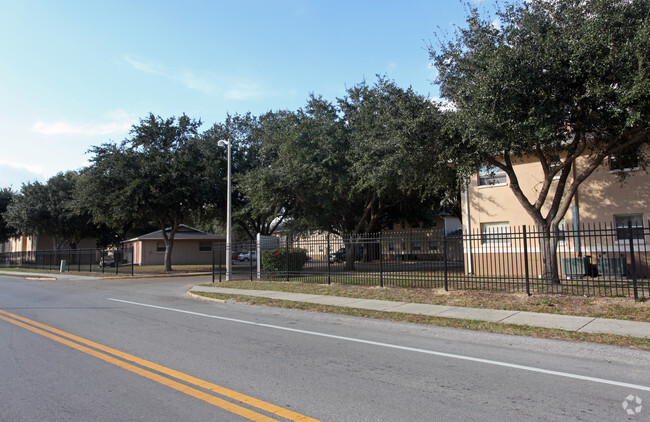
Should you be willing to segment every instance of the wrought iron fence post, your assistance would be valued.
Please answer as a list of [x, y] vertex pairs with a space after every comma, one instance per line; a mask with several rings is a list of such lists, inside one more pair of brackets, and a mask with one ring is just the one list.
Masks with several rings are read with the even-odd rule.
[[630, 250], [631, 264], [631, 268], [633, 280], [633, 286], [634, 296], [635, 302], [639, 300], [638, 294], [638, 290], [636, 270], [634, 251], [634, 237], [632, 229], [632, 222], [628, 220], [629, 242]]
[[256, 236], [255, 246], [256, 252], [256, 273], [257, 281], [261, 281], [262, 259], [262, 240], [261, 233], [258, 232]]
[[286, 281], [289, 282], [289, 237], [288, 235], [285, 239], [286, 244], [285, 249], [285, 259], [286, 277]]
[[380, 287], [384, 288], [383, 277], [383, 246], [382, 242], [383, 242], [382, 236], [382, 232], [380, 230], [379, 235], [379, 251], [380, 271]]
[[445, 291], [448, 291], [448, 266], [447, 241], [447, 237], [446, 233], [443, 232], [443, 254], [444, 276], [444, 285]]
[[329, 286], [331, 283], [331, 278], [330, 257], [331, 252], [330, 245], [330, 233], [328, 233], [327, 236], [327, 247], [326, 251], [327, 269], [327, 280]]
[[[253, 279], [253, 242], [251, 239], [249, 242], [249, 252], [250, 276], [250, 280], [252, 283]], [[256, 258], [257, 260], [257, 256], [256, 254]]]
[[526, 286], [526, 291], [528, 296], [531, 296], [530, 288], [529, 265], [528, 260], [527, 237], [526, 226], [523, 226], [523, 232], [522, 230], [523, 236], [524, 261], [525, 276]]

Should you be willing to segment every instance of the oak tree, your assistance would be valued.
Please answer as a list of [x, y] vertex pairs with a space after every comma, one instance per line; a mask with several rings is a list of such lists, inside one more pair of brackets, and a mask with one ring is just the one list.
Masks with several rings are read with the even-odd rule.
[[[556, 232], [579, 187], [609, 156], [645, 167], [647, 148], [639, 147], [649, 141], [650, 83], [650, 3], [644, 0], [532, 0], [518, 4], [508, 4], [493, 17], [483, 15], [475, 8], [470, 11], [465, 28], [459, 28], [454, 39], [430, 46], [430, 54], [439, 72], [438, 80], [442, 96], [454, 107], [458, 130], [462, 133], [462, 142], [452, 143], [447, 150], [461, 174], [470, 175], [485, 163], [500, 169], [508, 175], [510, 189], [537, 226], [547, 234], [539, 240], [544, 264], [544, 276], [557, 282]], [[523, 157], [535, 157], [543, 173], [543, 182], [535, 197], [522, 192], [514, 165]]]

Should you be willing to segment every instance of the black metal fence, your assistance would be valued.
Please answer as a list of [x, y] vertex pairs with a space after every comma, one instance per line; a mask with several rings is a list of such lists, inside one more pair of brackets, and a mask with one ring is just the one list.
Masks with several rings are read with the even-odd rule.
[[75, 249], [55, 250], [0, 253], [0, 268], [12, 268], [37, 269], [56, 271], [67, 271], [112, 274], [128, 274], [133, 275], [134, 270], [133, 247], [122, 247], [113, 249], [101, 249], [97, 248], [87, 249]]
[[[369, 235], [350, 235], [342, 237], [324, 234], [293, 238], [282, 237], [261, 247], [261, 263], [260, 278], [307, 282], [383, 286], [435, 288], [450, 290], [474, 289], [524, 292], [528, 294], [545, 293], [575, 295], [633, 297], [639, 301], [650, 298], [650, 262], [649, 257], [650, 225], [643, 227], [617, 227], [605, 224], [583, 225], [577, 230], [559, 230], [554, 233], [527, 227], [510, 227], [492, 231], [450, 234], [439, 231], [386, 232]], [[281, 255], [286, 264], [265, 266], [264, 254]], [[256, 272], [251, 263], [250, 277]]]
[[241, 280], [252, 280], [257, 279], [258, 274], [257, 269], [257, 243], [254, 239], [249, 241], [241, 241], [233, 242], [228, 250], [226, 243], [213, 243], [212, 248], [213, 253], [212, 266], [212, 282], [221, 282], [226, 280], [226, 268], [225, 263], [227, 259], [231, 259], [232, 269], [231, 278]]

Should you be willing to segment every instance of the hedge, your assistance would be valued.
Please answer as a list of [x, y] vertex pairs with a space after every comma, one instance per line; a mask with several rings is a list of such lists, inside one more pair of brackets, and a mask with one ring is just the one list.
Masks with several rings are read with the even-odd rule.
[[302, 270], [307, 259], [307, 252], [305, 249], [293, 248], [279, 248], [275, 249], [265, 250], [261, 252], [261, 266], [264, 271], [268, 271], [297, 272]]

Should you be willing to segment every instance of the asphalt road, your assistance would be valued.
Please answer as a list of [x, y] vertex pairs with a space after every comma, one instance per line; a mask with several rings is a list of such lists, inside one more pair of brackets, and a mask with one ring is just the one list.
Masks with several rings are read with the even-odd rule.
[[70, 278], [53, 281], [42, 281], [0, 276], [0, 421], [70, 420], [77, 421], [155, 420], [160, 421], [234, 421], [250, 419], [297, 420], [304, 416], [326, 421], [462, 421], [583, 420], [587, 421], [650, 420], [650, 353], [615, 347], [526, 338], [289, 310], [193, 300], [184, 295], [191, 285], [211, 278], [180, 278], [117, 280]]

